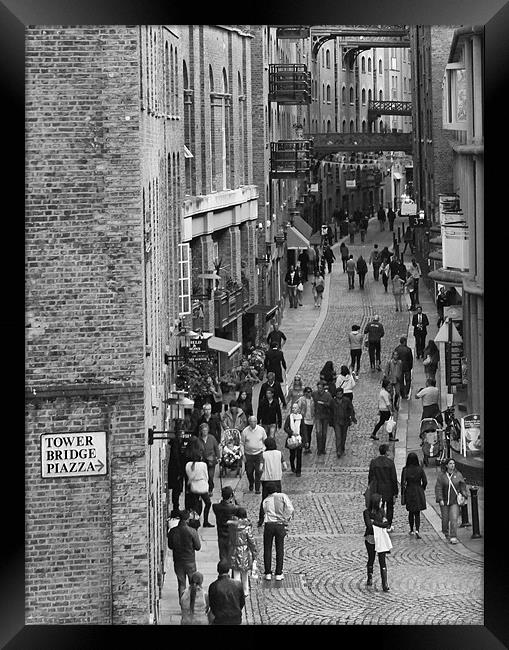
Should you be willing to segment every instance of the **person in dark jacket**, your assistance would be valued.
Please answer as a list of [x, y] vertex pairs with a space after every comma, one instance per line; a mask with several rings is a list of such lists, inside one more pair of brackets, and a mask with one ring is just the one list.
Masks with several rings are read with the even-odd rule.
[[237, 403], [238, 407], [242, 410], [247, 418], [253, 414], [252, 400], [248, 392], [244, 390], [239, 393], [239, 398], [238, 396]]
[[272, 331], [268, 334], [267, 339], [267, 343], [271, 348], [273, 343], [276, 343], [278, 348], [282, 348], [284, 343], [287, 339], [286, 335], [279, 329], [279, 325], [277, 321], [273, 321], [273, 327]]
[[392, 524], [394, 509], [394, 500], [398, 493], [398, 483], [395, 465], [393, 460], [387, 457], [387, 452], [390, 446], [384, 443], [379, 446], [379, 456], [371, 460], [368, 475], [368, 483], [371, 488], [371, 493], [375, 492], [381, 494], [383, 505], [386, 510], [388, 525], [388, 531], [393, 530]]
[[202, 407], [202, 414], [197, 421], [194, 433], [199, 438], [199, 428], [202, 423], [207, 423], [209, 427], [209, 433], [214, 437], [218, 444], [221, 442], [221, 435], [222, 431], [221, 422], [219, 415], [213, 413], [213, 407], [211, 403], [205, 402]]
[[439, 350], [436, 344], [433, 339], [430, 339], [427, 344], [423, 352], [423, 362], [425, 373], [426, 379], [435, 379], [438, 366], [440, 359], [440, 355]]
[[340, 250], [343, 269], [343, 272], [346, 272], [346, 264], [349, 257], [349, 250], [345, 243], [343, 241], [340, 246]]
[[410, 528], [409, 535], [415, 535], [419, 539], [421, 538], [419, 533], [420, 525], [420, 512], [426, 509], [426, 499], [425, 492], [427, 484], [427, 478], [423, 468], [419, 465], [419, 461], [416, 453], [410, 452], [407, 457], [406, 464], [401, 473], [401, 497], [402, 505], [405, 505], [408, 512], [408, 519]]
[[233, 490], [229, 485], [222, 488], [222, 500], [218, 503], [213, 504], [212, 507], [216, 520], [216, 524], [218, 540], [219, 554], [220, 560], [228, 560], [230, 556], [230, 536], [229, 529], [227, 522], [233, 516], [238, 516], [239, 507], [236, 503]]
[[376, 364], [376, 369], [380, 371], [381, 369], [381, 339], [385, 334], [383, 326], [379, 321], [379, 316], [375, 314], [371, 322], [365, 327], [364, 334], [367, 334], [368, 338], [368, 347], [371, 369], [373, 372], [375, 369], [375, 362]]
[[417, 359], [422, 358], [426, 340], [427, 333], [427, 329], [429, 322], [427, 315], [422, 313], [422, 306], [417, 306], [417, 313], [413, 314], [412, 321], [413, 331], [416, 343], [416, 355]]
[[380, 206], [377, 213], [377, 217], [379, 221], [380, 225], [380, 231], [384, 231], [385, 229], [386, 214], [384, 209], [383, 206]]
[[335, 394], [335, 383], [337, 378], [337, 374], [334, 368], [332, 360], [328, 360], [324, 365], [320, 373], [320, 380], [324, 381], [328, 388], [329, 392], [333, 395]]
[[412, 255], [414, 252], [414, 232], [413, 227], [409, 226], [408, 226], [405, 231], [404, 236], [404, 240], [405, 244], [404, 248], [402, 252], [402, 256], [404, 255], [408, 246], [410, 247], [410, 251]]
[[[385, 516], [385, 512], [382, 506], [382, 496], [378, 493], [372, 493], [367, 507], [363, 513], [364, 522], [366, 526], [364, 536], [366, 549], [368, 554], [367, 571], [367, 586], [372, 586], [372, 581], [374, 562], [376, 553], [373, 526], [377, 526], [381, 528], [387, 528], [388, 524]], [[379, 552], [378, 557], [382, 582], [383, 591], [389, 591], [387, 576], [386, 557], [386, 552]]]
[[411, 384], [411, 373], [413, 366], [413, 354], [411, 349], [407, 344], [407, 337], [400, 337], [400, 345], [397, 346], [394, 351], [397, 352], [398, 356], [402, 363], [401, 395], [402, 400], [408, 398]]
[[392, 254], [389, 250], [387, 245], [382, 250], [380, 254], [381, 262], [386, 261], [389, 265], [392, 255]]
[[267, 372], [274, 372], [276, 381], [282, 383], [283, 381], [282, 368], [287, 369], [286, 362], [282, 351], [278, 348], [277, 344], [273, 343], [272, 348], [268, 350], [265, 356], [264, 365]]
[[259, 401], [260, 401], [265, 397], [267, 389], [272, 388], [275, 398], [280, 401], [281, 407], [284, 408], [286, 407], [286, 400], [279, 382], [275, 380], [275, 372], [267, 372], [267, 381], [262, 384], [260, 388]]
[[192, 575], [196, 570], [195, 551], [201, 550], [201, 542], [198, 534], [196, 530], [188, 525], [190, 515], [188, 510], [179, 511], [179, 524], [170, 529], [167, 536], [168, 546], [173, 553], [174, 570], [177, 577], [179, 600], [186, 589], [186, 575], [189, 582]]
[[302, 279], [303, 282], [307, 282], [308, 278], [308, 274], [309, 256], [308, 252], [305, 248], [298, 256], [298, 261], [300, 264]]
[[[184, 479], [184, 472], [185, 464], [183, 460], [183, 454], [184, 450], [181, 443], [181, 432], [178, 428], [174, 438], [169, 441], [170, 447], [170, 452], [168, 464], [168, 489], [171, 489], [172, 510], [170, 515], [171, 519], [179, 516], [179, 507], [180, 495], [183, 491]], [[188, 434], [189, 438], [192, 435]]]
[[297, 293], [297, 286], [301, 280], [301, 276], [292, 264], [287, 272], [285, 278], [285, 282], [287, 286], [288, 293], [289, 299], [289, 304], [290, 308], [298, 308]]
[[392, 207], [389, 207], [387, 215], [387, 218], [389, 223], [389, 227], [390, 231], [393, 231], [395, 219], [396, 219], [396, 215]]
[[245, 605], [245, 598], [242, 583], [229, 577], [230, 564], [228, 560], [220, 560], [217, 566], [218, 578], [210, 584], [208, 591], [209, 606], [213, 619], [212, 624], [217, 625], [240, 625], [242, 621], [242, 610]]
[[379, 278], [379, 271], [381, 264], [381, 255], [378, 249], [378, 244], [374, 244], [374, 247], [372, 251], [368, 260], [368, 264], [372, 264], [373, 268], [373, 277], [376, 282]]
[[[215, 468], [220, 459], [220, 455], [218, 443], [216, 439], [213, 435], [210, 435], [209, 425], [207, 422], [203, 422], [199, 428], [199, 443], [201, 456], [203, 460], [207, 465], [208, 477], [209, 496], [212, 496], [214, 485], [214, 478]], [[211, 527], [210, 523], [207, 527]]]
[[359, 227], [361, 238], [361, 243], [364, 243], [365, 239], [365, 236], [367, 232], [369, 223], [369, 219], [367, 215], [363, 215], [365, 216], [362, 216], [359, 223]]
[[436, 305], [438, 317], [437, 324], [438, 329], [443, 323], [444, 321], [444, 307], [448, 306], [449, 302], [448, 303], [448, 298], [446, 294], [445, 287], [441, 286], [438, 294], [436, 298]]
[[323, 253], [323, 256], [326, 261], [328, 269], [328, 272], [331, 273], [332, 271], [332, 265], [335, 260], [336, 259], [331, 247], [327, 244]]
[[361, 254], [357, 261], [356, 265], [357, 271], [359, 278], [359, 285], [360, 289], [364, 289], [364, 283], [366, 274], [368, 270], [366, 262]]
[[[400, 272], [400, 261], [395, 255], [392, 260], [391, 260], [389, 264], [390, 274], [390, 279], [393, 280]], [[405, 269], [405, 273], [404, 278], [406, 278], [406, 266]]]
[[357, 422], [352, 401], [348, 398], [344, 396], [342, 388], [338, 388], [332, 402], [332, 425], [335, 431], [336, 447], [336, 454], [339, 459], [344, 453], [347, 434], [348, 429], [352, 422], [356, 424]]
[[267, 387], [265, 397], [259, 401], [257, 412], [257, 420], [265, 429], [267, 433], [271, 424], [276, 424], [278, 429], [282, 427], [282, 415], [279, 401], [275, 397], [272, 389]]
[[329, 392], [325, 392], [325, 382], [320, 380], [317, 384], [317, 390], [312, 395], [314, 401], [315, 413], [315, 427], [317, 443], [317, 455], [324, 455], [325, 453], [327, 435], [329, 424], [331, 419], [332, 405], [332, 397]]

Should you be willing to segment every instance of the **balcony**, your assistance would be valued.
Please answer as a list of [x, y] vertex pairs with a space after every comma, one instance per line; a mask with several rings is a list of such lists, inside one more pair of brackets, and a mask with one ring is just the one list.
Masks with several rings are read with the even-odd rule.
[[269, 64], [269, 101], [274, 101], [280, 104], [292, 105], [299, 104], [311, 104], [311, 73], [307, 71], [307, 66], [303, 64], [288, 64], [284, 65], [274, 64]]
[[306, 178], [310, 170], [311, 165], [310, 146], [310, 141], [301, 139], [299, 140], [282, 140], [271, 143], [271, 168], [270, 173], [272, 178]]
[[283, 26], [279, 26], [276, 30], [276, 39], [299, 39], [308, 38], [310, 35], [310, 26], [288, 25]]
[[216, 292], [214, 299], [214, 324], [216, 328], [223, 328], [244, 312], [245, 295], [242, 286], [230, 291]]

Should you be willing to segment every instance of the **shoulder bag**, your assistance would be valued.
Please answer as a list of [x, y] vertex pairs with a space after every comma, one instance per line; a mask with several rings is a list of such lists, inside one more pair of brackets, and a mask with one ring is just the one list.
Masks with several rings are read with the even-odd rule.
[[457, 491], [451, 479], [449, 474], [447, 472], [447, 477], [449, 481], [451, 486], [455, 492], [457, 497], [457, 502], [459, 506], [463, 506], [467, 503], [467, 499], [462, 493]]
[[393, 546], [389, 535], [386, 528], [382, 528], [373, 524], [373, 530], [375, 542], [375, 551], [379, 553], [382, 552], [390, 552]]

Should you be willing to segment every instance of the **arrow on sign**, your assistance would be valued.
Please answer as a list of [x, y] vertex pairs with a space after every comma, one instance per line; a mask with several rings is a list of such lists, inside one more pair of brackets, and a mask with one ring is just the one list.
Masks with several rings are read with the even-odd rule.
[[96, 471], [101, 471], [103, 469], [104, 465], [104, 464], [99, 458], [97, 462], [98, 464], [97, 468], [96, 466]]

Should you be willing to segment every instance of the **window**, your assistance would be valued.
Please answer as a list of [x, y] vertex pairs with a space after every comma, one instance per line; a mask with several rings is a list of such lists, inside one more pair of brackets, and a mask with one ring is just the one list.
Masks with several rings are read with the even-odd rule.
[[346, 132], [346, 121], [347, 120], [343, 119], [342, 124], [342, 132]]
[[368, 103], [372, 101], [372, 91], [370, 88], [368, 91]]
[[327, 133], [329, 133], [331, 128], [331, 121], [329, 120], [327, 120]]
[[366, 121], [364, 120], [362, 120], [362, 132], [366, 132]]
[[372, 72], [372, 68], [371, 57], [368, 57], [368, 72]]
[[324, 104], [326, 100], [325, 89], [325, 84], [322, 84], [322, 100]]
[[384, 126], [383, 120], [380, 120], [379, 125], [379, 132], [383, 132], [383, 124]]
[[178, 245], [179, 277], [179, 315], [191, 314], [191, 302], [190, 289], [191, 283], [190, 266], [190, 247], [188, 243], [182, 243]]
[[342, 104], [345, 105], [346, 101], [346, 90], [345, 86], [342, 86], [341, 94]]
[[384, 90], [380, 89], [379, 94], [379, 100], [382, 101], [383, 101], [383, 91]]
[[331, 98], [331, 89], [329, 84], [327, 84], [327, 88], [326, 93], [327, 102], [329, 102], [330, 104]]
[[354, 90], [352, 86], [350, 88], [350, 104], [353, 105], [354, 103]]
[[442, 96], [443, 102], [442, 115], [443, 129], [466, 130], [467, 126], [467, 80], [465, 70], [462, 63], [447, 64], [442, 86]]
[[330, 50], [327, 49], [326, 52], [326, 68], [330, 69]]
[[350, 133], [353, 133], [354, 131], [354, 121], [352, 120], [350, 120]]
[[365, 59], [364, 55], [361, 60], [361, 72], [364, 73], [366, 72]]
[[367, 104], [366, 103], [366, 93], [365, 88], [362, 88], [361, 95], [361, 100], [363, 105]]
[[382, 74], [383, 70], [382, 63], [382, 59], [379, 59], [379, 74]]

